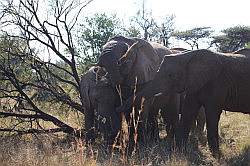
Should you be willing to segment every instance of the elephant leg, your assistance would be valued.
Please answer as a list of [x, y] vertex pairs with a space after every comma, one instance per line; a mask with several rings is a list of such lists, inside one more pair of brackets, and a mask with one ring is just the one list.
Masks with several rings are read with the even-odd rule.
[[118, 139], [118, 134], [121, 129], [121, 125], [122, 121], [121, 116], [118, 114], [116, 114], [112, 116], [111, 125], [111, 129], [107, 129], [107, 130], [111, 130], [111, 132], [109, 136], [107, 142], [108, 140], [108, 145], [111, 146], [118, 141], [115, 139]]
[[177, 125], [179, 121], [179, 114], [181, 106], [181, 104], [180, 95], [174, 94], [173, 95], [169, 95], [165, 97], [165, 104], [167, 105], [163, 105], [161, 108], [161, 114], [166, 127], [167, 137], [168, 142], [169, 142], [171, 145], [173, 141], [176, 134]]
[[94, 118], [94, 110], [92, 109], [88, 110], [86, 110], [85, 113], [85, 122], [86, 136], [85, 134], [86, 143], [93, 143], [95, 140], [94, 129], [95, 131]]
[[145, 100], [145, 101], [142, 106], [142, 109], [139, 114], [139, 119], [137, 119], [138, 126], [137, 130], [138, 134], [138, 143], [139, 143], [144, 146], [150, 145], [149, 144], [154, 138], [154, 131], [157, 124], [156, 125], [155, 119], [156, 115], [155, 115], [157, 111], [156, 111], [154, 106], [153, 105], [154, 99], [148, 99], [150, 100]]
[[150, 143], [159, 141], [159, 131], [157, 117], [159, 110], [154, 108], [151, 108], [147, 120], [147, 124], [145, 125], [147, 125], [148, 141]]
[[203, 144], [205, 144], [203, 137], [203, 132], [204, 130], [206, 118], [205, 120], [205, 113], [203, 105], [199, 110], [196, 118], [192, 123], [191, 130], [191, 136], [193, 140], [197, 140], [197, 136], [198, 138], [202, 143]]
[[198, 136], [198, 138], [200, 142], [202, 145], [206, 145], [206, 140], [204, 135], [205, 123], [206, 121], [205, 108], [202, 106], [199, 111], [199, 113], [198, 113], [196, 122], [197, 122], [196, 128], [196, 132]]
[[165, 107], [161, 112], [164, 122], [166, 126], [167, 138], [168, 141], [169, 139], [169, 142], [172, 142], [175, 136], [176, 131], [178, 122], [178, 112], [175, 108], [171, 107]]
[[201, 106], [201, 105], [198, 101], [194, 95], [189, 95], [185, 98], [180, 123], [179, 130], [177, 134], [177, 138], [176, 140], [177, 146], [181, 148], [185, 146], [187, 142], [191, 126], [196, 117], [199, 110]]
[[206, 117], [207, 131], [207, 135], [209, 147], [214, 157], [220, 157], [219, 142], [218, 125], [220, 117], [221, 112], [222, 111], [215, 108], [210, 107], [206, 107], [205, 109]]
[[199, 111], [198, 115], [197, 116], [196, 123], [197, 121], [197, 130], [198, 134], [203, 133], [204, 132], [205, 122], [206, 121], [205, 110], [203, 106], [202, 106]]

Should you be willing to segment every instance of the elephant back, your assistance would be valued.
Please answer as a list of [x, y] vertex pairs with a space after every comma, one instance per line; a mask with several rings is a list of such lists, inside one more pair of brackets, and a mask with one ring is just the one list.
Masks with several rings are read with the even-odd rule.
[[175, 52], [172, 51], [166, 47], [158, 43], [154, 42], [150, 42], [151, 45], [156, 52], [160, 59], [161, 62], [166, 54], [167, 55], [175, 53]]
[[250, 56], [250, 49], [248, 48], [244, 48], [239, 50], [238, 50], [233, 53], [236, 54], [240, 54], [248, 56]]

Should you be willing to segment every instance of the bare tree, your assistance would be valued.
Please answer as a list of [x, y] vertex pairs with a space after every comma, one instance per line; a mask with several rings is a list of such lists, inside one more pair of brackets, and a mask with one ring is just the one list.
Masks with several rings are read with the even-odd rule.
[[145, 0], [143, 0], [142, 3], [142, 9], [137, 12], [136, 16], [131, 19], [133, 23], [134, 21], [143, 31], [143, 37], [146, 41], [147, 40], [151, 37], [151, 33], [152, 29], [154, 29], [156, 27], [156, 23], [153, 17], [152, 16], [152, 12], [148, 12], [146, 9], [145, 4]]
[[173, 15], [169, 15], [171, 16], [166, 16], [160, 25], [157, 25], [157, 27], [156, 31], [155, 36], [160, 39], [160, 41], [164, 46], [168, 47], [170, 43], [169, 44], [169, 40], [172, 35], [174, 31], [174, 20], [175, 16]]
[[142, 31], [143, 37], [145, 40], [156, 41], [161, 42], [164, 46], [168, 46], [170, 44], [169, 42], [169, 38], [171, 37], [174, 30], [174, 15], [165, 16], [161, 21], [157, 20], [153, 17], [152, 12], [147, 10], [146, 7], [146, 1], [144, 0], [142, 0], [141, 9], [137, 12], [136, 16], [131, 18], [132, 23], [135, 23], [136, 27], [140, 27], [138, 28]]
[[[17, 45], [6, 45], [1, 51], [1, 57], [0, 72], [3, 77], [1, 81], [9, 84], [12, 88], [1, 88], [1, 98], [12, 100], [11, 106], [0, 113], [0, 117], [14, 117], [24, 120], [35, 121], [39, 119], [52, 122], [58, 128], [46, 130], [37, 130], [31, 129], [19, 132], [24, 133], [28, 132], [57, 131], [62, 131], [68, 133], [73, 133], [80, 137], [80, 132], [43, 110], [39, 107], [36, 101], [38, 92], [47, 92], [51, 98], [47, 102], [54, 103], [60, 103], [80, 112], [84, 112], [82, 103], [82, 99], [78, 97], [80, 86], [80, 80], [77, 65], [78, 54], [75, 48], [73, 31], [81, 12], [85, 6], [89, 4], [92, 0], [82, 2], [71, 0], [59, 0], [51, 1], [27, 0], [22, 0], [16, 1], [6, 0], [3, 4], [1, 24], [6, 26], [1, 30], [3, 34], [8, 37], [8, 41], [16, 41], [11, 44], [21, 41], [26, 43], [24, 50], [18, 51], [19, 47], [14, 47]], [[38, 48], [45, 48], [42, 53], [55, 57], [66, 65], [63, 67], [50, 61], [42, 61], [37, 55], [35, 51]], [[19, 62], [25, 70], [28, 70], [31, 77], [26, 79], [23, 78], [25, 74], [17, 72], [17, 64], [12, 64], [15, 60]], [[2, 129], [2, 131], [19, 131], [14, 128], [10, 129]], [[69, 95], [69, 89], [75, 92], [76, 96]], [[14, 31], [10, 32], [6, 27], [10, 27]], [[45, 13], [46, 8], [48, 8], [47, 15]], [[66, 77], [61, 77], [62, 73]], [[62, 111], [59, 108], [58, 112]]]

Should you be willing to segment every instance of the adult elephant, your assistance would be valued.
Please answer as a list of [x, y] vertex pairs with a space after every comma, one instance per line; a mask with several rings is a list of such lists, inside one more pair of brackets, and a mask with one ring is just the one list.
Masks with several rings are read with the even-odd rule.
[[120, 129], [121, 122], [121, 118], [119, 114], [115, 112], [115, 107], [119, 106], [120, 102], [118, 94], [115, 89], [111, 86], [106, 78], [106, 72], [100, 67], [96, 66], [89, 69], [86, 73], [82, 75], [80, 85], [80, 90], [82, 101], [84, 108], [85, 112], [84, 112], [86, 135], [86, 142], [89, 143], [93, 142], [95, 139], [95, 132], [99, 131], [103, 133], [106, 144], [111, 145], [113, 144], [114, 140], [118, 133]]
[[186, 96], [184, 101], [183, 114], [181, 118], [181, 123], [180, 134], [178, 137], [177, 141], [179, 145], [186, 144], [190, 129], [191, 123], [196, 116], [201, 105], [205, 107], [208, 143], [213, 155], [218, 157], [220, 153], [218, 137], [218, 124], [221, 112], [223, 110], [235, 112], [240, 112], [248, 114], [250, 113], [250, 56], [239, 54], [227, 54], [217, 53], [203, 49], [182, 53], [177, 56], [165, 56], [160, 68], [155, 77], [155, 79], [148, 84], [136, 98], [140, 98], [141, 96], [148, 97], [158, 93], [166, 92], [168, 93], [185, 92]]
[[[152, 42], [148, 42], [144, 40], [136, 38], [128, 38], [121, 36], [116, 36], [103, 46], [103, 50], [99, 58], [98, 65], [102, 66], [108, 71], [110, 80], [111, 80], [113, 86], [121, 85], [122, 93], [129, 94], [124, 98], [127, 98], [132, 95], [133, 95], [133, 91], [129, 91], [132, 93], [126, 93], [127, 89], [133, 89], [137, 88], [137, 90], [141, 89], [145, 83], [153, 79], [162, 59], [165, 55], [173, 53], [168, 49], [160, 44]], [[143, 120], [141, 124], [143, 126], [141, 132], [145, 131], [144, 129], [148, 127], [146, 122], [150, 121], [151, 125], [149, 126], [157, 126], [157, 122], [154, 118], [157, 113], [159, 109], [151, 105], [155, 103], [159, 98], [165, 98], [165, 96], [162, 96], [155, 99], [154, 102], [150, 101], [146, 101], [144, 109], [141, 113], [141, 117]], [[171, 113], [168, 119], [168, 124], [172, 123], [173, 121], [177, 122], [177, 115], [173, 117], [172, 112], [176, 113], [179, 111], [175, 110], [175, 111], [170, 110], [166, 113]], [[147, 131], [142, 134], [139, 134], [139, 137], [143, 137], [142, 135], [147, 135]], [[173, 125], [171, 125], [171, 131], [175, 130], [174, 129]], [[136, 107], [140, 110], [140, 103]], [[168, 105], [176, 105], [176, 103], [172, 104], [168, 103]], [[175, 102], [175, 100], [171, 100], [171, 102]], [[137, 114], [140, 112], [136, 110]], [[154, 115], [148, 115], [152, 113]]]
[[[156, 72], [156, 68], [158, 69], [160, 65], [159, 62], [161, 62], [164, 56], [163, 55], [165, 52], [165, 55], [171, 55], [173, 52], [169, 50], [165, 47], [157, 43], [149, 43], [143, 40], [138, 40], [137, 43], [133, 44], [127, 51], [119, 60], [118, 63], [120, 68], [120, 72], [122, 76], [126, 76], [123, 82], [127, 85], [133, 86], [135, 76], [139, 81], [136, 84], [143, 85], [147, 83], [154, 78]], [[161, 108], [161, 114], [165, 123], [168, 136], [169, 140], [173, 140], [175, 133], [178, 123], [178, 117], [180, 112], [181, 114], [181, 109], [184, 96], [183, 94], [169, 94], [165, 93], [162, 95], [157, 96], [148, 108], [145, 109], [143, 117], [146, 121], [149, 113], [154, 114], [154, 116], [148, 116], [151, 118], [156, 117], [155, 115]], [[200, 141], [204, 141], [202, 139], [205, 122], [204, 108], [202, 107], [199, 112], [197, 118], [192, 127], [194, 134], [198, 136]], [[153, 57], [157, 57], [159, 55], [158, 63], [153, 63], [149, 64], [149, 60], [148, 59]], [[189, 50], [178, 48], [180, 49], [174, 49], [175, 53], [179, 53], [184, 52]], [[142, 103], [140, 102], [134, 105], [139, 105]], [[131, 107], [132, 103], [129, 106]], [[158, 51], [154, 51], [154, 49]]]

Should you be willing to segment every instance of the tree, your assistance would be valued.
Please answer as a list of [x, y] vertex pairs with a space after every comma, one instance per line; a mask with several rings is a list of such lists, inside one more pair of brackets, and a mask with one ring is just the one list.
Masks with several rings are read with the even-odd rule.
[[94, 16], [85, 18], [85, 23], [80, 25], [81, 29], [80, 34], [81, 34], [78, 39], [79, 44], [80, 46], [80, 50], [83, 54], [85, 57], [84, 56], [84, 61], [88, 63], [93, 63], [97, 62], [98, 57], [101, 51], [103, 45], [107, 42], [109, 38], [119, 33], [120, 29], [120, 24], [117, 17], [114, 15], [108, 16], [104, 13], [102, 14], [95, 14]]
[[152, 12], [147, 10], [145, 6], [145, 0], [142, 0], [142, 5], [141, 3], [142, 8], [136, 13], [136, 16], [131, 18], [131, 22], [135, 24], [134, 28], [135, 27], [139, 27], [140, 31], [142, 31], [143, 37], [145, 40], [156, 41], [161, 42], [164, 46], [168, 46], [170, 43], [169, 44], [169, 39], [172, 35], [172, 33], [174, 30], [174, 18], [176, 18], [172, 15], [168, 16], [165, 16], [162, 22], [160, 21], [155, 21], [157, 20], [153, 17]]
[[125, 33], [124, 34], [125, 36], [134, 37], [140, 38], [141, 35], [140, 30], [137, 30], [139, 29], [134, 26], [131, 26], [127, 28], [124, 28]]
[[146, 40], [150, 40], [152, 37], [153, 31], [154, 31], [156, 26], [156, 22], [154, 20], [152, 16], [152, 13], [146, 13], [143, 9], [142, 11], [138, 11], [136, 15], [136, 16], [131, 19], [131, 22], [133, 22], [139, 26], [143, 33], [143, 39]]
[[178, 31], [173, 34], [174, 37], [179, 40], [183, 40], [185, 42], [190, 46], [193, 51], [194, 48], [199, 49], [199, 44], [200, 40], [205, 39], [211, 38], [210, 37], [212, 32], [213, 32], [210, 27], [197, 27], [192, 29], [184, 31]]
[[171, 16], [166, 16], [161, 24], [156, 26], [156, 31], [154, 36], [160, 39], [160, 41], [164, 46], [168, 47], [170, 43], [169, 44], [169, 39], [170, 39], [174, 31], [174, 20], [175, 16], [173, 15], [169, 15]]
[[242, 48], [246, 47], [247, 45], [250, 41], [250, 27], [244, 26], [234, 26], [236, 27], [232, 27], [222, 30], [223, 35], [214, 36], [213, 39], [212, 44], [215, 44], [217, 47], [218, 51], [225, 52], [232, 52]]
[[[37, 100], [36, 92], [43, 91], [48, 93], [51, 98], [48, 102], [51, 105], [64, 105], [78, 112], [84, 113], [81, 96], [79, 96], [80, 84], [80, 79], [77, 59], [78, 55], [73, 37], [74, 28], [83, 9], [91, 0], [82, 2], [66, 0], [59, 0], [51, 1], [50, 6], [44, 6], [45, 1], [29, 0], [10, 1], [6, 0], [3, 4], [3, 16], [0, 21], [6, 27], [7, 31], [2, 30], [6, 37], [2, 38], [4, 43], [1, 48], [1, 53], [0, 71], [2, 78], [1, 80], [8, 86], [4, 88], [1, 87], [1, 98], [11, 101], [9, 107], [0, 113], [1, 118], [13, 117], [22, 120], [22, 123], [36, 123], [38, 128], [33, 128], [31, 124], [29, 128], [25, 128], [21, 130], [16, 125], [8, 128], [1, 128], [0, 131], [12, 131], [20, 133], [49, 132], [55, 132], [62, 131], [66, 133], [73, 134], [79, 137], [81, 136], [81, 131], [74, 128], [51, 114], [51, 112], [44, 110]], [[60, 60], [60, 64], [49, 61], [42, 61], [37, 54], [52, 54]], [[51, 129], [42, 128], [38, 120], [48, 121], [53, 123], [56, 128], [49, 128]], [[41, 15], [47, 7], [49, 8], [50, 17]], [[59, 106], [52, 111], [62, 112]], [[47, 51], [36, 51], [42, 47]], [[14, 29], [15, 27], [15, 31], [9, 31], [8, 28]], [[74, 91], [72, 96], [70, 91]]]

